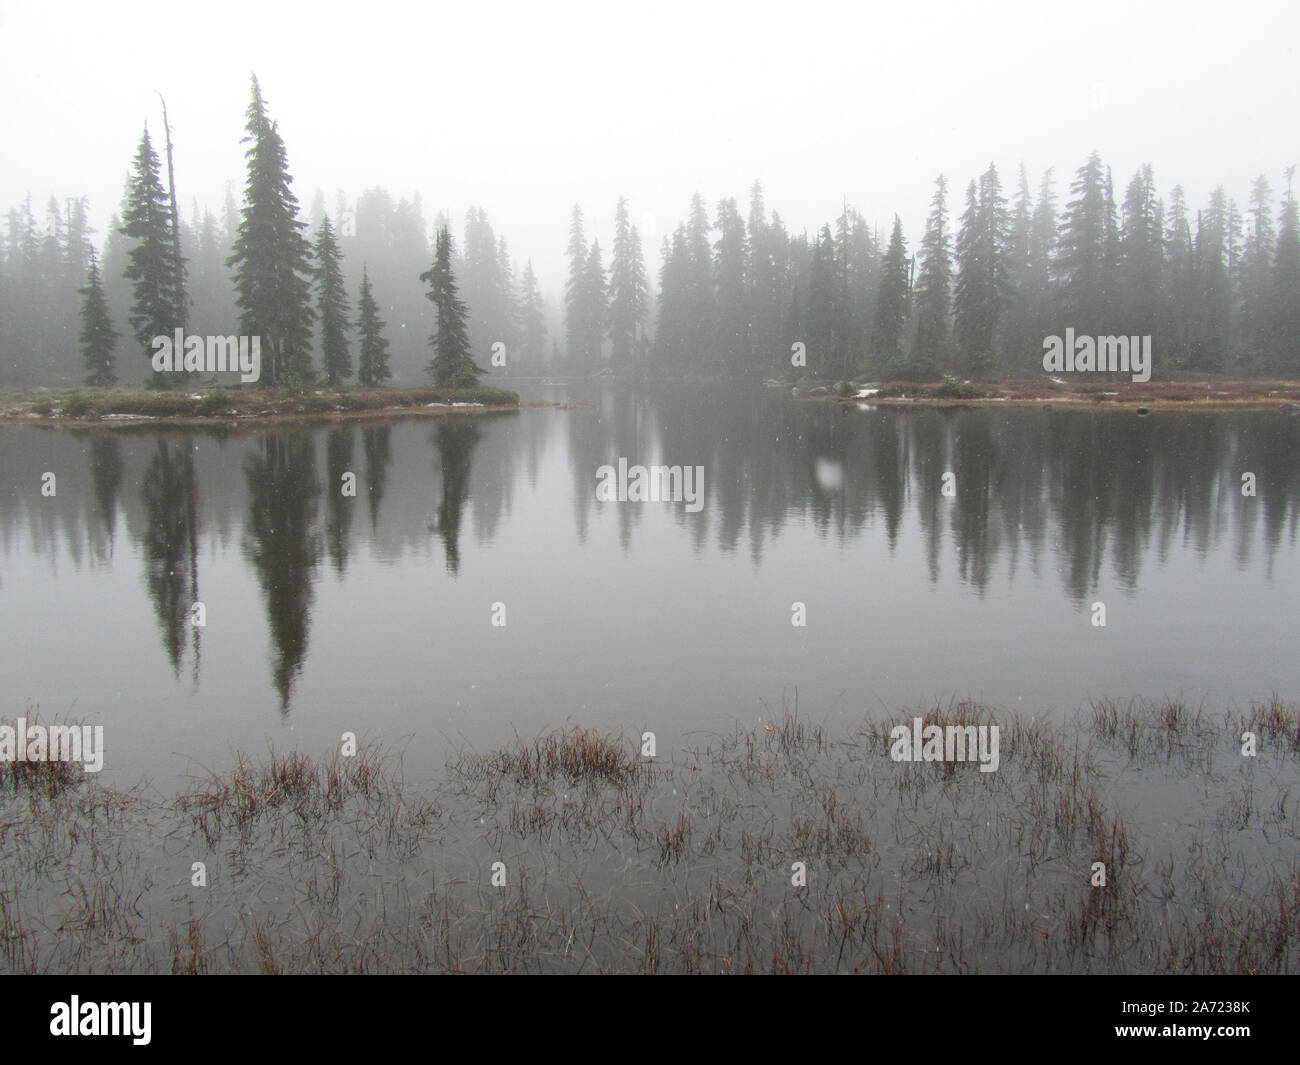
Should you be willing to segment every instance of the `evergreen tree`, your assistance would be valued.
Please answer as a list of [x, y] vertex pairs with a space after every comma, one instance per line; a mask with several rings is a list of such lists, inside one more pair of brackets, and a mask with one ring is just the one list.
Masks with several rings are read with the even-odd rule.
[[[836, 264], [835, 243], [829, 226], [823, 226], [813, 250], [808, 278], [807, 297], [803, 320], [806, 337], [808, 369], [816, 376], [828, 376], [837, 370], [840, 359], [840, 339], [836, 327], [838, 323], [841, 288]], [[797, 292], [792, 305], [792, 318], [799, 314]]]
[[[496, 259], [501, 296], [498, 313], [502, 316], [497, 324], [496, 339], [504, 343], [511, 359], [515, 358], [521, 342], [521, 329], [522, 309], [512, 261], [505, 236], [501, 234], [498, 238]], [[470, 307], [470, 321], [473, 325], [473, 311]], [[493, 350], [489, 344], [488, 351]]]
[[1296, 169], [1293, 165], [1285, 171], [1287, 187], [1279, 219], [1274, 273], [1273, 338], [1272, 364], [1278, 372], [1290, 376], [1300, 374], [1300, 222], [1293, 190], [1293, 182]]
[[1123, 311], [1119, 330], [1128, 335], [1154, 335], [1159, 324], [1160, 298], [1164, 261], [1162, 209], [1156, 194], [1152, 166], [1146, 163], [1133, 177], [1126, 190], [1122, 211], [1121, 240], [1118, 270]]
[[544, 306], [530, 259], [526, 264], [522, 278], [522, 291], [520, 305], [520, 319], [523, 362], [530, 367], [540, 367], [544, 359], [547, 330]]
[[1221, 185], [1212, 192], [1210, 204], [1206, 211], [1198, 213], [1194, 250], [1196, 314], [1191, 352], [1192, 366], [1200, 371], [1222, 370], [1226, 354], [1230, 328], [1231, 294], [1229, 283], [1228, 244], [1229, 212], [1226, 194]]
[[[169, 199], [160, 179], [160, 161], [151, 144], [146, 124], [128, 184], [121, 233], [132, 240], [124, 276], [133, 283], [133, 301], [129, 318], [137, 344], [149, 359], [152, 355], [151, 340], [158, 336], [170, 336], [180, 323], [179, 311], [175, 304], [178, 283], [176, 276], [178, 268], [169, 226], [170, 214]], [[165, 385], [170, 379], [155, 373], [154, 384]]]
[[114, 348], [118, 334], [112, 325], [97, 263], [92, 249], [86, 285], [79, 290], [81, 297], [81, 349], [87, 372], [86, 383], [95, 386], [109, 386], [117, 381], [114, 371]]
[[655, 338], [655, 353], [657, 361], [666, 366], [680, 367], [685, 363], [687, 356], [687, 337], [686, 324], [689, 307], [687, 292], [688, 254], [685, 226], [680, 224], [674, 232], [671, 242], [665, 237], [661, 251], [661, 264], [657, 299], [658, 305], [658, 321]]
[[957, 279], [954, 290], [954, 314], [959, 357], [957, 369], [960, 373], [975, 375], [987, 372], [995, 360], [994, 339], [1008, 296], [1008, 275], [1007, 247], [1009, 236], [1009, 217], [995, 166], [991, 165], [977, 183], [972, 181], [968, 187], [966, 206], [956, 243]]
[[1112, 334], [1119, 328], [1110, 305], [1116, 263], [1113, 232], [1116, 227], [1113, 205], [1108, 196], [1108, 181], [1098, 153], [1093, 152], [1085, 165], [1078, 170], [1071, 191], [1074, 197], [1067, 206], [1063, 219], [1059, 266], [1063, 281], [1062, 295], [1063, 309], [1069, 320], [1065, 323], [1081, 334]]
[[609, 312], [607, 286], [599, 241], [594, 239], [589, 249], [582, 290], [583, 308], [581, 319], [583, 326], [582, 350], [589, 365], [598, 366], [602, 359], [603, 338], [606, 332]]
[[633, 300], [633, 318], [635, 325], [633, 347], [633, 358], [638, 361], [644, 361], [648, 349], [647, 325], [650, 298], [649, 286], [639, 228], [634, 224], [630, 231], [631, 252], [630, 256], [633, 267], [631, 291], [635, 294]]
[[1171, 192], [1166, 218], [1165, 240], [1167, 268], [1164, 272], [1163, 315], [1165, 326], [1161, 333], [1162, 339], [1167, 338], [1165, 359], [1172, 366], [1188, 366], [1193, 340], [1193, 321], [1195, 310], [1195, 277], [1191, 231], [1182, 186], [1175, 186]]
[[565, 305], [566, 347], [569, 360], [574, 363], [585, 364], [591, 361], [590, 353], [586, 348], [589, 327], [586, 321], [587, 301], [588, 254], [583, 227], [583, 217], [580, 207], [575, 203], [571, 218], [568, 248], [569, 272], [565, 288]]
[[264, 383], [271, 386], [307, 383], [313, 376], [310, 353], [312, 323], [310, 246], [302, 231], [306, 224], [298, 219], [298, 202], [292, 191], [285, 146], [276, 124], [268, 118], [258, 82], [254, 75], [246, 123], [247, 173], [244, 204], [238, 234], [226, 265], [233, 268], [242, 334], [260, 337]]
[[435, 331], [429, 339], [435, 355], [426, 368], [437, 387], [472, 388], [486, 371], [473, 360], [467, 329], [466, 309], [457, 292], [457, 285], [452, 269], [452, 240], [445, 226], [437, 233], [434, 264], [419, 277], [428, 287], [427, 297], [435, 306]]
[[464, 249], [458, 264], [453, 265], [458, 281], [460, 295], [467, 308], [471, 353], [489, 353], [496, 342], [506, 343], [508, 352], [513, 346], [513, 330], [508, 256], [482, 208], [472, 207], [466, 212]]
[[838, 373], [845, 377], [862, 368], [874, 344], [875, 311], [881, 280], [881, 253], [874, 235], [863, 217], [846, 203], [837, 222], [836, 252], [840, 308], [838, 328], [841, 334]]
[[1030, 288], [1024, 283], [1031, 267], [1030, 250], [1032, 235], [1032, 200], [1026, 168], [1022, 162], [1019, 168], [1017, 191], [1011, 211], [1007, 256], [1008, 280], [1008, 301], [999, 329], [998, 346], [1002, 373], [1014, 377], [1024, 376], [1026, 368], [1036, 361], [1039, 341], [1033, 334], [1033, 324], [1027, 298]]
[[714, 312], [714, 290], [712, 272], [712, 250], [709, 238], [710, 226], [703, 200], [699, 193], [694, 193], [685, 231], [686, 253], [683, 277], [684, 315], [683, 324], [687, 356], [697, 364], [712, 348]]
[[630, 222], [627, 199], [620, 196], [616, 208], [615, 227], [609, 285], [609, 334], [611, 342], [611, 361], [617, 366], [623, 366], [634, 358], [638, 350], [645, 317], [648, 298], [647, 281], [636, 229]]
[[1028, 307], [1031, 335], [1041, 344], [1042, 338], [1056, 331], [1056, 277], [1055, 266], [1059, 241], [1053, 171], [1050, 167], [1042, 174], [1031, 223], [1028, 269], [1022, 274], [1022, 283], [1028, 290], [1025, 300]]
[[909, 313], [910, 281], [909, 271], [910, 267], [901, 221], [896, 214], [888, 248], [882, 260], [881, 280], [876, 301], [874, 338], [876, 358], [881, 366], [897, 364], [900, 358], [903, 335]]
[[372, 387], [380, 385], [391, 376], [388, 361], [388, 342], [383, 333], [386, 324], [380, 316], [378, 304], [374, 300], [367, 270], [364, 264], [358, 306], [359, 315], [358, 322], [359, 341], [358, 382], [362, 387]]
[[1240, 279], [1243, 347], [1251, 370], [1266, 368], [1271, 351], [1273, 267], [1276, 254], [1276, 241], [1272, 211], [1272, 190], [1266, 177], [1260, 174], [1252, 185], [1249, 209], [1249, 220], [1241, 262]]
[[716, 316], [714, 322], [714, 351], [723, 366], [734, 372], [742, 370], [749, 358], [749, 302], [748, 295], [746, 229], [734, 199], [724, 199], [718, 203], [715, 226], [720, 236], [714, 246], [713, 274], [715, 279]]
[[952, 254], [946, 202], [947, 181], [941, 174], [936, 180], [925, 232], [922, 240], [915, 298], [917, 326], [911, 362], [913, 371], [919, 377], [930, 377], [949, 364], [951, 287], [952, 281]]
[[314, 247], [316, 265], [315, 282], [317, 289], [317, 313], [321, 328], [322, 362], [328, 388], [338, 388], [344, 380], [353, 374], [347, 334], [351, 324], [342, 268], [341, 254], [329, 216], [325, 214], [322, 218]]
[[751, 348], [750, 364], [763, 371], [772, 371], [774, 361], [783, 355], [779, 350], [782, 308], [784, 295], [782, 282], [778, 275], [775, 247], [776, 234], [767, 219], [761, 184], [756, 180], [751, 188], [749, 212], [747, 223], [747, 247], [749, 255], [746, 271], [748, 289]]

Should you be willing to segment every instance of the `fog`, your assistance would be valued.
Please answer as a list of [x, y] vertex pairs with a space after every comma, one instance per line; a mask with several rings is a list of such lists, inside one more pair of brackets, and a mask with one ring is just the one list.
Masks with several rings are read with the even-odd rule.
[[176, 182], [183, 213], [221, 206], [228, 181], [240, 199], [244, 176], [242, 137], [252, 71], [285, 138], [297, 195], [305, 212], [319, 188], [330, 206], [378, 184], [400, 198], [420, 192], [428, 221], [445, 211], [458, 228], [469, 205], [482, 206], [520, 265], [531, 258], [550, 304], [559, 302], [569, 210], [581, 203], [592, 234], [607, 242], [617, 197], [627, 195], [653, 278], [661, 242], [685, 216], [694, 191], [711, 207], [725, 195], [744, 200], [755, 179], [792, 232], [815, 231], [849, 203], [885, 235], [896, 212], [912, 244], [919, 239], [935, 175], [947, 174], [958, 211], [963, 186], [994, 161], [1008, 190], [1022, 161], [1034, 182], [1051, 166], [1063, 203], [1074, 172], [1095, 148], [1121, 183], [1143, 163], [1153, 164], [1161, 195], [1180, 182], [1193, 209], [1220, 183], [1241, 204], [1260, 172], [1280, 189], [1283, 170], [1300, 156], [1295, 137], [1297, 7], [1288, 3], [1105, 3], [1045, 7], [1040, 3], [887, 5], [734, 3], [413, 5], [405, 4], [0, 4], [0, 133], [8, 149], [0, 177], [0, 204], [87, 195], [100, 248], [145, 121], [161, 137], [160, 91], [166, 96], [175, 140]]

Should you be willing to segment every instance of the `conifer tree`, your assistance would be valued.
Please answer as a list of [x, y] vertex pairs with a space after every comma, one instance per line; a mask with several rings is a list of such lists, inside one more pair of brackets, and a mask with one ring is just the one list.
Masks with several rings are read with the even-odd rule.
[[1164, 275], [1162, 302], [1164, 307], [1162, 337], [1163, 360], [1174, 366], [1188, 366], [1193, 342], [1193, 323], [1195, 298], [1195, 278], [1192, 237], [1183, 188], [1179, 185], [1172, 189], [1165, 222], [1166, 269]]
[[[148, 358], [152, 358], [151, 341], [156, 336], [171, 336], [181, 321], [175, 301], [179, 287], [176, 275], [178, 268], [170, 230], [170, 209], [168, 197], [160, 179], [160, 160], [152, 146], [146, 125], [140, 142], [127, 188], [121, 233], [132, 240], [124, 276], [133, 283], [133, 301], [129, 317], [136, 342]], [[165, 386], [171, 379], [154, 373], [154, 385]]]
[[744, 368], [749, 355], [749, 305], [748, 294], [746, 228], [734, 199], [728, 198], [718, 202], [714, 227], [720, 235], [714, 246], [713, 274], [715, 279], [714, 351], [722, 365], [734, 372]]
[[591, 365], [597, 365], [601, 362], [603, 338], [606, 332], [608, 315], [608, 292], [599, 241], [594, 239], [589, 249], [582, 290], [583, 310], [581, 318], [584, 328], [582, 347], [586, 360]]
[[712, 250], [709, 238], [710, 225], [703, 199], [699, 193], [694, 193], [685, 231], [686, 253], [682, 278], [685, 307], [683, 324], [688, 357], [697, 362], [709, 350], [713, 338], [714, 298]]
[[264, 383], [271, 386], [286, 384], [303, 385], [313, 377], [310, 354], [311, 326], [314, 318], [310, 298], [310, 246], [302, 231], [306, 224], [298, 219], [298, 202], [292, 190], [285, 146], [276, 124], [269, 119], [256, 76], [252, 78], [251, 100], [246, 114], [247, 174], [244, 204], [237, 237], [227, 265], [233, 268], [242, 334], [259, 336]]
[[882, 260], [881, 278], [875, 309], [874, 341], [876, 357], [880, 365], [887, 366], [898, 362], [909, 309], [909, 263], [901, 221], [896, 214], [888, 248]]
[[565, 319], [567, 356], [571, 362], [585, 363], [590, 360], [585, 346], [589, 330], [585, 318], [587, 311], [586, 298], [588, 255], [583, 225], [583, 217], [579, 205], [575, 204], [571, 216], [569, 241], [567, 249], [569, 272], [565, 288]]
[[1272, 210], [1272, 190], [1266, 177], [1261, 174], [1253, 181], [1248, 210], [1249, 217], [1240, 267], [1240, 299], [1243, 344], [1250, 368], [1256, 370], [1265, 369], [1270, 351], [1273, 264], [1276, 251], [1276, 242]]
[[671, 242], [665, 237], [661, 250], [661, 264], [657, 297], [658, 314], [654, 348], [656, 359], [665, 366], [681, 366], [687, 358], [687, 318], [689, 307], [687, 292], [688, 256], [685, 225], [679, 225], [674, 232]]
[[1293, 185], [1296, 169], [1294, 165], [1285, 171], [1286, 191], [1279, 219], [1274, 274], [1273, 347], [1272, 360], [1278, 371], [1289, 376], [1300, 374], [1300, 225]]
[[817, 376], [827, 376], [830, 369], [837, 361], [837, 339], [834, 328], [837, 314], [837, 285], [834, 241], [829, 226], [823, 226], [813, 249], [808, 277], [807, 298], [804, 320], [807, 347], [806, 356], [809, 369]]
[[328, 214], [324, 214], [320, 225], [314, 247], [316, 265], [315, 282], [317, 289], [317, 313], [321, 326], [322, 362], [327, 385], [335, 389], [353, 373], [347, 335], [351, 325], [343, 275], [340, 250]]
[[966, 206], [956, 244], [957, 278], [954, 290], [955, 339], [961, 350], [957, 368], [961, 373], [975, 375], [989, 370], [994, 358], [994, 338], [1008, 297], [1007, 252], [1009, 218], [995, 166], [991, 165], [978, 182], [972, 181], [968, 187]]
[[1159, 301], [1164, 263], [1162, 211], [1156, 193], [1152, 167], [1147, 163], [1134, 175], [1126, 190], [1122, 211], [1119, 269], [1119, 287], [1122, 294], [1123, 320], [1118, 327], [1122, 333], [1135, 335], [1154, 335], [1158, 324]]
[[942, 174], [937, 179], [921, 247], [915, 298], [917, 327], [911, 363], [918, 376], [930, 376], [948, 365], [949, 352], [952, 269], [952, 254], [946, 202], [947, 182]]
[[1231, 324], [1231, 299], [1228, 252], [1229, 204], [1223, 186], [1217, 186], [1212, 193], [1207, 210], [1198, 213], [1196, 238], [1194, 246], [1196, 314], [1191, 352], [1192, 366], [1202, 371], [1223, 369]]
[[544, 360], [547, 329], [543, 303], [532, 264], [530, 260], [526, 263], [521, 283], [520, 322], [523, 362], [534, 367], [540, 366]]
[[92, 249], [86, 285], [78, 290], [82, 298], [81, 309], [81, 349], [87, 372], [86, 383], [95, 386], [109, 386], [117, 381], [114, 371], [114, 349], [118, 333], [113, 328], [97, 262]]
[[609, 283], [609, 335], [611, 342], [611, 362], [619, 367], [631, 361], [636, 355], [646, 312], [648, 296], [646, 275], [636, 228], [630, 222], [626, 197], [620, 197], [616, 206], [615, 227]]
[[468, 336], [466, 309], [457, 292], [457, 285], [452, 268], [453, 244], [447, 229], [443, 227], [437, 234], [434, 264], [420, 276], [420, 280], [427, 283], [429, 290], [425, 295], [435, 306], [435, 331], [430, 338], [434, 356], [426, 368], [437, 387], [472, 388], [486, 371], [473, 360]]
[[388, 363], [388, 342], [383, 333], [386, 324], [379, 314], [379, 307], [374, 299], [366, 268], [364, 264], [358, 306], [358, 327], [359, 337], [358, 382], [365, 387], [378, 386], [392, 376]]

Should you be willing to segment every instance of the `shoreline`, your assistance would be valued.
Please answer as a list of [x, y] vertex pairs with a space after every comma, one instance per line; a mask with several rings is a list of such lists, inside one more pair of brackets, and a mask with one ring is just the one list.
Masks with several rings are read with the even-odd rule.
[[848, 396], [831, 393], [805, 398], [826, 399], [839, 404], [904, 408], [976, 407], [1001, 407], [1048, 410], [1133, 410], [1139, 413], [1164, 411], [1212, 413], [1230, 411], [1276, 411], [1300, 415], [1300, 381], [1239, 379], [1235, 380], [1191, 381], [1070, 383], [1055, 381], [942, 382], [938, 383], [893, 382], [858, 387]]

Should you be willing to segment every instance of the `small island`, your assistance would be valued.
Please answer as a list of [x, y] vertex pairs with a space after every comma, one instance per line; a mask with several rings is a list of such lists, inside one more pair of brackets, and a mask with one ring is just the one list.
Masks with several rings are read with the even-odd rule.
[[[839, 403], [905, 407], [910, 406], [1001, 405], [1041, 409], [1064, 408], [1093, 410], [1125, 407], [1143, 413], [1159, 410], [1181, 411], [1280, 410], [1293, 415], [1300, 414], [1300, 381], [1257, 379], [1172, 380], [1139, 382], [1107, 380], [1063, 381], [1054, 379], [973, 381], [949, 378], [938, 382], [893, 381], [883, 382], [837, 382], [833, 384], [790, 385], [795, 395], [812, 399], [828, 399]], [[769, 380], [769, 388], [779, 384]]]
[[518, 393], [497, 387], [477, 385], [468, 387], [367, 388], [306, 390], [298, 389], [209, 388], [191, 391], [84, 387], [74, 388], [0, 391], [0, 422], [26, 422], [48, 427], [69, 426], [124, 427], [143, 424], [189, 425], [276, 422], [297, 420], [330, 421], [419, 416], [468, 415], [514, 410], [521, 406]]

